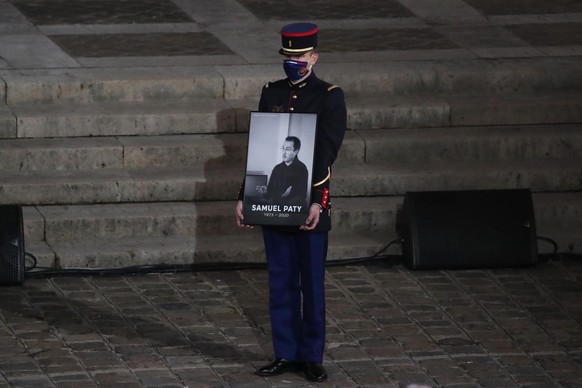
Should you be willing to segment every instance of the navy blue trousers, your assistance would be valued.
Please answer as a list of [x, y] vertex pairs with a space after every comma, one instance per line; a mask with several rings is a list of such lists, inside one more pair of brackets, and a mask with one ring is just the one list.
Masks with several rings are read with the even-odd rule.
[[263, 234], [269, 273], [269, 304], [272, 332], [272, 340], [275, 357], [304, 362], [322, 362], [325, 339], [325, 303], [324, 284], [328, 237], [327, 232], [319, 233], [312, 232], [284, 233], [264, 227]]

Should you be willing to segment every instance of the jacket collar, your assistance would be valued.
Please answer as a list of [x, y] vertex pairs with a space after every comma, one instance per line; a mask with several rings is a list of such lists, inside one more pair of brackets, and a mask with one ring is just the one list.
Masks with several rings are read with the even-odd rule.
[[292, 90], [300, 90], [305, 88], [309, 85], [313, 83], [317, 78], [313, 69], [312, 70], [309, 76], [304, 80], [296, 84], [292, 83], [289, 79], [288, 81], [289, 85]]

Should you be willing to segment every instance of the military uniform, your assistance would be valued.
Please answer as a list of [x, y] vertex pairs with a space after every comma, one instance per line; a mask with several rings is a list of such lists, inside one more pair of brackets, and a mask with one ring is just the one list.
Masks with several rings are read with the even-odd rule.
[[[297, 227], [269, 226], [262, 227], [269, 272], [269, 303], [273, 344], [276, 360], [256, 372], [263, 376], [271, 376], [288, 371], [293, 362], [302, 364], [308, 380], [323, 381], [328, 377], [322, 365], [325, 340], [325, 300], [324, 293], [325, 265], [328, 243], [328, 232], [331, 228], [331, 213], [330, 188], [332, 167], [342, 144], [346, 127], [346, 108], [342, 89], [318, 78], [306, 62], [297, 62], [299, 74], [303, 71], [308, 76], [297, 83], [291, 82], [289, 78], [269, 83], [263, 87], [259, 104], [259, 112], [317, 113], [317, 122], [312, 179], [311, 203], [319, 205], [321, 209], [319, 221], [314, 230], [310, 231], [301, 230]], [[314, 49], [317, 43], [316, 39], [317, 27], [312, 24], [292, 24], [282, 29], [282, 49], [279, 53], [295, 58]], [[243, 189], [238, 196], [242, 200]]]
[[346, 126], [346, 110], [343, 91], [338, 87], [330, 84], [318, 78], [312, 70], [311, 75], [301, 83], [295, 85], [286, 79], [281, 80], [267, 84], [263, 88], [259, 105], [259, 111], [266, 112], [318, 113], [313, 171], [312, 202], [321, 205], [324, 211], [320, 214], [320, 219], [315, 231], [327, 231], [331, 230], [330, 211], [330, 185], [332, 166], [337, 156], [343, 140]]
[[262, 91], [259, 107], [260, 112], [318, 113], [313, 171], [312, 190], [312, 202], [321, 205], [322, 210], [319, 221], [314, 231], [302, 231], [297, 228], [283, 227], [264, 227], [264, 240], [270, 271], [270, 299], [273, 341], [276, 357], [298, 361], [322, 362], [325, 339], [325, 303], [324, 290], [325, 262], [327, 254], [327, 233], [331, 228], [330, 188], [332, 165], [338, 154], [344, 136], [346, 124], [346, 111], [343, 91], [339, 88], [321, 80], [312, 72], [308, 78], [299, 84], [293, 84], [286, 79], [267, 84]]

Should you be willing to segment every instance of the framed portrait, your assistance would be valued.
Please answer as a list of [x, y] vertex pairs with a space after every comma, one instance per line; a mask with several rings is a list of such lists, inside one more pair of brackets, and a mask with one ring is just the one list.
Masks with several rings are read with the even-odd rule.
[[317, 117], [316, 113], [288, 113], [250, 112], [250, 119], [243, 204], [244, 222], [250, 225], [275, 225], [298, 226], [303, 224], [308, 216], [311, 202], [311, 187]]

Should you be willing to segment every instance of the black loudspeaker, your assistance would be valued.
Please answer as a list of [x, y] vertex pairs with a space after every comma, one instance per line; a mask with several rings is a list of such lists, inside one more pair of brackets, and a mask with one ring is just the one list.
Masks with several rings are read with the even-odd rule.
[[2, 205], [0, 208], [0, 285], [16, 285], [20, 284], [24, 281], [25, 263], [25, 254], [23, 224], [22, 207], [15, 205]]
[[511, 190], [479, 190], [457, 191], [406, 192], [398, 223], [405, 263], [410, 269], [465, 268], [523, 267], [537, 264], [537, 240], [532, 198], [530, 189], [513, 189]]

